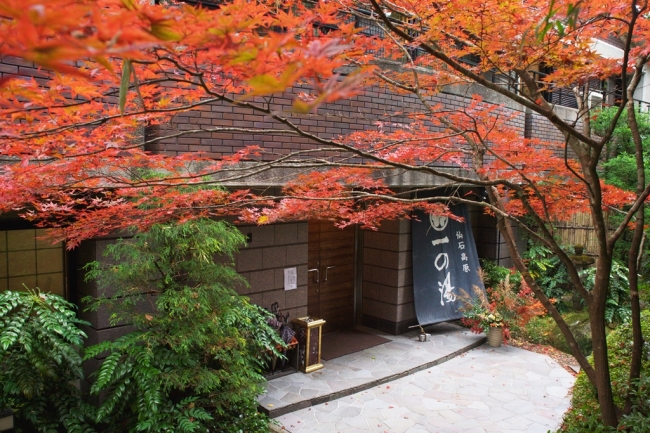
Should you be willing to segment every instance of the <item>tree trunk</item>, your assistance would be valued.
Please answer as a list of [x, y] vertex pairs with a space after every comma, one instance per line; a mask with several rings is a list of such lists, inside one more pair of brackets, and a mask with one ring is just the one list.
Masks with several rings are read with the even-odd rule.
[[[636, 213], [636, 219], [634, 233], [631, 247], [628, 253], [628, 277], [632, 315], [633, 347], [628, 382], [629, 386], [624, 408], [624, 413], [629, 413], [632, 408], [632, 393], [637, 389], [633, 382], [640, 377], [641, 372], [643, 340], [640, 318], [640, 305], [638, 287], [639, 258], [642, 253], [642, 245], [644, 234], [644, 211], [645, 206], [641, 206]], [[635, 152], [637, 179], [636, 193], [639, 197], [643, 193], [645, 186], [645, 168], [643, 150], [643, 145], [634, 110], [633, 95], [634, 86], [628, 90], [627, 116], [630, 129], [635, 146]], [[638, 81], [638, 70], [633, 81]], [[637, 65], [637, 68], [642, 70], [642, 65]]]
[[643, 218], [644, 208], [642, 207], [637, 214], [637, 218], [634, 236], [631, 248], [629, 253], [628, 268], [629, 266], [628, 278], [630, 289], [630, 297], [632, 317], [633, 348], [631, 358], [628, 385], [629, 385], [624, 408], [622, 413], [629, 414], [632, 408], [632, 394], [636, 389], [634, 381], [640, 377], [641, 369], [644, 340], [642, 334], [640, 316], [640, 304], [638, 288], [638, 262], [637, 258], [641, 248], [641, 241], [643, 237], [644, 227]]
[[617, 427], [619, 410], [614, 403], [609, 366], [606, 333], [605, 307], [608, 293], [613, 255], [613, 245], [609, 247], [607, 225], [603, 210], [603, 195], [599, 175], [596, 168], [602, 148], [595, 150], [576, 140], [570, 140], [569, 144], [576, 153], [582, 169], [582, 179], [587, 188], [591, 212], [591, 216], [598, 242], [595, 279], [593, 288], [590, 294], [591, 301], [588, 306], [592, 340], [595, 380], [591, 383], [596, 387], [602, 421], [604, 425]]
[[614, 403], [610, 376], [606, 338], [606, 326], [604, 315], [608, 289], [610, 272], [612, 261], [611, 255], [602, 251], [596, 263], [597, 267], [594, 287], [592, 291], [593, 297], [589, 310], [593, 350], [594, 367], [596, 374], [595, 386], [597, 391], [603, 425], [616, 427], [618, 423], [617, 409]]

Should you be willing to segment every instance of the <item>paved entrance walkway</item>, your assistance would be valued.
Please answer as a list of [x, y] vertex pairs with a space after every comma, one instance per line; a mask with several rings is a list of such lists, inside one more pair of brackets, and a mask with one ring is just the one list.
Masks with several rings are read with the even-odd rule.
[[511, 347], [492, 348], [484, 345], [440, 364], [409, 375], [353, 394], [277, 417], [277, 421], [290, 433], [346, 433], [363, 432], [392, 433], [515, 432], [545, 433], [560, 426], [562, 416], [569, 406], [570, 399], [569, 392], [575, 381], [574, 377], [547, 356]]
[[392, 341], [368, 349], [323, 362], [324, 368], [309, 374], [297, 373], [271, 380], [267, 383], [266, 392], [258, 398], [260, 408], [274, 418], [284, 414], [347, 396], [373, 387], [377, 385], [403, 377], [444, 362], [483, 344], [486, 340], [485, 336], [474, 334], [463, 328], [449, 323], [442, 323], [425, 328], [431, 335], [430, 341], [419, 342], [417, 330], [399, 336], [389, 335], [368, 328], [360, 327], [359, 329], [383, 336]]

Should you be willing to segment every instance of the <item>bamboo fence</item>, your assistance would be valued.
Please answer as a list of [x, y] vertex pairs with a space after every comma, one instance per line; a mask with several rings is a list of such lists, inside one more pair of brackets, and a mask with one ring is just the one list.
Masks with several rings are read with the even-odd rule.
[[597, 248], [597, 240], [595, 234], [595, 230], [591, 219], [591, 215], [587, 213], [581, 213], [572, 215], [571, 220], [558, 222], [555, 226], [557, 236], [560, 241], [560, 245], [572, 246], [578, 244], [583, 244], [586, 254], [596, 254]]

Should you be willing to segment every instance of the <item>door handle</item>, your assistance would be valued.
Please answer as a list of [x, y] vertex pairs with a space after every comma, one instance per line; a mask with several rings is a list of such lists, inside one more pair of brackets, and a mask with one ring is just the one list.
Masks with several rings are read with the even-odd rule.
[[312, 269], [308, 269], [308, 273], [312, 272], [316, 272], [316, 278], [314, 282], [317, 283], [319, 282], [319, 270], [318, 268], [314, 268]]
[[325, 268], [324, 279], [323, 281], [328, 281], [328, 270], [331, 269], [335, 268], [335, 266], [329, 266]]

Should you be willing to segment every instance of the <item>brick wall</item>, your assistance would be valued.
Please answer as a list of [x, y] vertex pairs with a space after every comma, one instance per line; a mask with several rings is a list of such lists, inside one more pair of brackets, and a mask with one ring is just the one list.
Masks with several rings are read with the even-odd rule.
[[[419, 100], [412, 95], [391, 93], [382, 88], [374, 87], [353, 98], [323, 105], [317, 115], [300, 115], [291, 113], [291, 103], [295, 92], [310, 92], [308, 87], [292, 89], [272, 98], [269, 105], [271, 109], [284, 115], [305, 130], [324, 138], [333, 138], [356, 131], [377, 129], [376, 121], [407, 122], [402, 113], [421, 111], [422, 106]], [[269, 160], [296, 150], [312, 149], [316, 146], [306, 138], [283, 134], [236, 133], [238, 132], [199, 132], [188, 135], [162, 140], [148, 145], [148, 150], [159, 153], [175, 155], [191, 152], [203, 152], [214, 158], [221, 158], [249, 145], [263, 146], [268, 153], [263, 159]], [[271, 119], [248, 108], [235, 107], [224, 103], [214, 103], [194, 110], [176, 115], [170, 123], [146, 128], [146, 138], [152, 138], [179, 131], [214, 127], [261, 128], [285, 128]], [[510, 125], [520, 131], [524, 136], [559, 142], [564, 142], [562, 134], [546, 119], [535, 113], [522, 114], [511, 120]], [[13, 75], [35, 78], [38, 83], [45, 84], [50, 73], [19, 57], [5, 56], [0, 61], [0, 76]], [[466, 89], [457, 87], [428, 98], [432, 105], [440, 104], [447, 109], [456, 109], [467, 105]], [[485, 101], [508, 104], [500, 96], [481, 88], [474, 88], [476, 92], [482, 94]], [[571, 121], [575, 120], [575, 110], [562, 107], [556, 107], [561, 118]], [[511, 104], [505, 110], [517, 112], [522, 108]], [[254, 99], [256, 103], [262, 99]]]
[[46, 84], [51, 75], [48, 71], [42, 70], [36, 66], [33, 62], [28, 61], [19, 57], [9, 56], [5, 56], [0, 59], [0, 76], [11, 76], [34, 77], [39, 84]]
[[[540, 139], [540, 140], [562, 144], [565, 142], [565, 137], [547, 118], [535, 113], [527, 112], [525, 116], [526, 121], [524, 134], [526, 138]], [[571, 124], [576, 121], [577, 115], [577, 110], [570, 108], [557, 106], [554, 110], [559, 117]], [[556, 151], [556, 156], [560, 157], [564, 157], [564, 153], [563, 146]], [[581, 130], [582, 126], [581, 120], [576, 123], [578, 129]], [[575, 155], [569, 148], [569, 158]]]
[[[382, 88], [373, 87], [352, 98], [323, 105], [316, 114], [296, 114], [291, 112], [291, 102], [294, 97], [293, 92], [308, 92], [309, 88], [296, 88], [270, 99], [270, 108], [275, 112], [280, 113], [307, 132], [323, 138], [329, 139], [363, 130], [377, 130], [377, 121], [404, 123], [411, 122], [401, 113], [420, 112], [423, 107], [419, 100], [411, 95], [393, 94]], [[218, 132], [196, 132], [183, 136], [160, 140], [148, 145], [148, 150], [159, 153], [175, 155], [191, 152], [203, 152], [209, 156], [217, 159], [250, 145], [262, 146], [267, 153], [262, 159], [271, 160], [294, 151], [313, 149], [318, 146], [307, 138], [288, 134], [222, 131]], [[267, 116], [255, 112], [249, 108], [243, 108], [216, 102], [193, 111], [177, 114], [169, 124], [147, 128], [147, 138], [153, 138], [184, 131], [221, 127], [281, 129], [287, 128]], [[467, 98], [448, 92], [441, 92], [429, 98], [432, 105], [440, 104], [449, 109], [458, 109], [467, 105]], [[509, 124], [523, 134], [526, 120], [523, 113], [510, 120]], [[384, 129], [388, 131], [394, 129], [388, 125]]]

